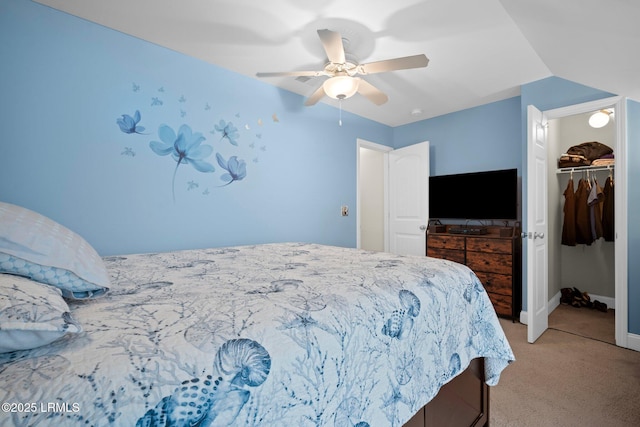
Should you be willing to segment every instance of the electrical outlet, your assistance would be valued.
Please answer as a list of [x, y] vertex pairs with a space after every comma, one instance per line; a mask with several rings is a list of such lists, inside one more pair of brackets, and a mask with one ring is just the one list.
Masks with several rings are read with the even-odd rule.
[[349, 212], [349, 210], [348, 206], [344, 205], [341, 208], [341, 215], [344, 216], [348, 216]]

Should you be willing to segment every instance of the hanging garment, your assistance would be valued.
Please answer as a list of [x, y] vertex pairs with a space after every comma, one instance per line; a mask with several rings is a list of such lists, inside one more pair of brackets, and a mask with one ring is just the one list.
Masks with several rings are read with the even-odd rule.
[[575, 194], [576, 214], [576, 244], [584, 244], [591, 245], [593, 240], [590, 223], [590, 216], [588, 203], [588, 199], [590, 190], [588, 181], [584, 179], [580, 179], [579, 181], [577, 190]]
[[602, 222], [602, 204], [604, 197], [603, 189], [600, 186], [595, 178], [594, 178], [592, 183], [587, 202], [589, 207], [591, 231], [593, 240], [595, 240], [604, 237]]
[[576, 224], [575, 220], [576, 216], [574, 186], [573, 180], [571, 177], [564, 192], [565, 201], [563, 211], [564, 215], [561, 244], [571, 246], [576, 246]]
[[604, 185], [603, 192], [604, 196], [603, 203], [602, 222], [604, 239], [611, 242], [615, 240], [614, 208], [614, 185], [612, 177], [610, 175], [606, 180]]

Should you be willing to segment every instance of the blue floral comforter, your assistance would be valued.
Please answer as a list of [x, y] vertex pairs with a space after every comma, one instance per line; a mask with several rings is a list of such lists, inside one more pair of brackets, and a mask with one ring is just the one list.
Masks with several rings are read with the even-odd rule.
[[495, 386], [501, 372], [514, 358], [491, 304], [476, 276], [467, 267], [443, 260], [378, 253], [321, 245], [288, 243], [112, 257], [105, 258], [113, 284], [111, 292], [96, 300], [69, 303], [73, 316], [82, 324], [85, 333], [33, 350], [0, 355], [0, 401], [46, 404], [35, 412], [0, 413], [0, 425], [187, 426], [400, 426], [437, 394], [439, 388], [465, 369], [472, 358], [485, 357], [486, 382]]

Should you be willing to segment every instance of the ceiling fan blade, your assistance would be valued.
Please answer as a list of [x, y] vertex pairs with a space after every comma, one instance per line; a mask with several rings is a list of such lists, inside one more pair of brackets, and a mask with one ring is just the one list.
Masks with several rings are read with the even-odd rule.
[[323, 71], [294, 71], [290, 72], [260, 72], [256, 73], [256, 77], [271, 77], [292, 76], [301, 76], [316, 77], [320, 76], [327, 75], [327, 73]]
[[341, 35], [337, 32], [331, 31], [327, 29], [321, 29], [317, 31], [322, 43], [328, 59], [331, 63], [342, 64], [346, 62], [344, 49]]
[[357, 67], [359, 74], [371, 74], [406, 69], [426, 67], [428, 65], [429, 59], [423, 54], [410, 56], [362, 64]]
[[372, 85], [364, 79], [360, 79], [358, 88], [358, 92], [372, 102], [377, 105], [382, 105], [388, 101], [387, 95]]
[[312, 95], [308, 97], [304, 104], [306, 106], [311, 106], [316, 104], [325, 94], [323, 86], [321, 85]]

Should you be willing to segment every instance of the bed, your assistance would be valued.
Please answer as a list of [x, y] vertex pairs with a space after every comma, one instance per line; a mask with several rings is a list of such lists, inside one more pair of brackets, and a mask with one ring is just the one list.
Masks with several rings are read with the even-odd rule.
[[[51, 284], [50, 274], [33, 273], [35, 260], [18, 272], [26, 253], [13, 225], [0, 242], [1, 288], [0, 332], [5, 347], [0, 356], [0, 425], [185, 426], [418, 426], [437, 415], [439, 406], [445, 420], [460, 412], [457, 405], [468, 405], [458, 392], [473, 392], [480, 397], [480, 413], [473, 423], [488, 424], [488, 386], [496, 384], [503, 369], [515, 359], [491, 304], [477, 277], [465, 266], [448, 261], [305, 243], [279, 243], [98, 258], [87, 245], [75, 253], [84, 258], [89, 251], [94, 259], [74, 265], [76, 277], [88, 275], [77, 271], [92, 264], [104, 269], [100, 280]], [[49, 313], [39, 308], [44, 320], [23, 307], [58, 297]], [[0, 222], [15, 221], [0, 205]], [[14, 326], [19, 318], [39, 326]], [[53, 267], [68, 273], [70, 265]], [[29, 227], [46, 234], [47, 225], [40, 228]], [[31, 222], [22, 215], [18, 223]]]

